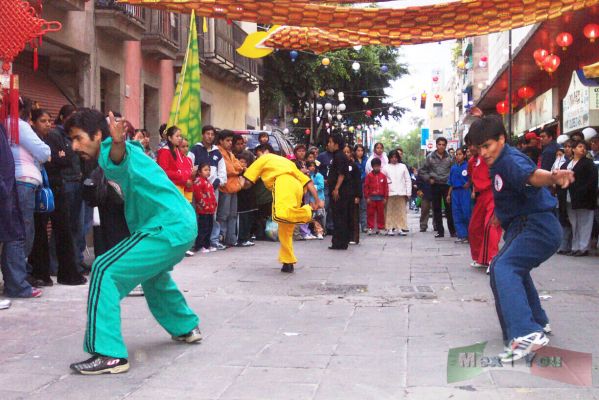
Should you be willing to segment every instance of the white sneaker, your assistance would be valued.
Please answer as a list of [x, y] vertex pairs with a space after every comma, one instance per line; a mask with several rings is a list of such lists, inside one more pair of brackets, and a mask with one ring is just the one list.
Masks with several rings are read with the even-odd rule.
[[407, 236], [407, 233], [402, 230], [401, 230], [398, 232], [399, 236]]
[[487, 266], [486, 273], [488, 275], [490, 275], [490, 266]]
[[[211, 249], [207, 248], [203, 248], [199, 251], [202, 253], [210, 253], [211, 251]], [[216, 251], [216, 249], [213, 250]]]
[[10, 308], [11, 304], [11, 300], [7, 299], [1, 299], [0, 302], [0, 310], [5, 309], [6, 309]]
[[144, 296], [144, 291], [142, 286], [141, 285], [137, 285], [128, 295], [129, 296]]
[[209, 249], [210, 252], [216, 252], [218, 249], [215, 247], [211, 246]]
[[386, 234], [388, 236], [395, 236], [395, 234], [394, 230], [389, 229]]
[[471, 267], [476, 268], [482, 268], [486, 267], [486, 266], [475, 261], [471, 261], [473, 262], [470, 264]]
[[322, 234], [319, 234], [315, 237], [319, 240], [324, 240], [324, 238]]
[[316, 238], [317, 237], [311, 234], [308, 234], [302, 238], [305, 240], [315, 240]]
[[187, 257], [191, 257], [195, 255], [195, 253], [191, 251], [189, 251], [189, 250], [185, 252], [185, 256]]
[[529, 354], [545, 346], [549, 343], [549, 338], [542, 332], [534, 332], [525, 336], [516, 338], [511, 341], [509, 350], [505, 357], [501, 357], [501, 362], [513, 362], [525, 357]]
[[543, 328], [543, 332], [546, 334], [551, 335], [552, 333], [552, 329], [549, 323], [547, 323]]
[[373, 235], [373, 233], [374, 233], [372, 229], [368, 229], [367, 234], [368, 235]]

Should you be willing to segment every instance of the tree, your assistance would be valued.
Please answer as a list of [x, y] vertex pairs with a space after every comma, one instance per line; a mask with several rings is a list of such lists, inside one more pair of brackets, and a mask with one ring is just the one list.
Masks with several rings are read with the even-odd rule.
[[409, 166], [418, 167], [423, 164], [424, 158], [423, 151], [420, 149], [421, 139], [420, 127], [416, 127], [405, 135], [400, 135], [395, 131], [388, 129], [383, 130], [380, 136], [377, 137], [377, 142], [381, 142], [384, 146], [386, 152], [388, 152], [395, 149], [402, 148], [404, 155], [403, 161], [405, 161]]
[[[301, 52], [295, 61], [291, 59], [289, 51], [277, 51], [265, 59], [264, 66], [265, 81], [260, 85], [261, 113], [263, 121], [282, 117], [285, 109], [289, 109], [293, 117], [298, 118], [299, 122], [295, 127], [294, 132], [299, 138], [305, 138], [305, 129], [311, 129], [310, 142], [322, 144], [325, 140], [326, 122], [330, 124], [331, 129], [342, 131], [349, 136], [348, 127], [362, 125], [380, 125], [381, 120], [390, 118], [399, 119], [405, 110], [385, 101], [386, 97], [384, 89], [390, 86], [391, 81], [397, 79], [407, 72], [405, 65], [397, 63], [398, 51], [395, 47], [369, 46], [359, 50], [345, 49], [319, 55]], [[340, 113], [343, 117], [342, 121], [338, 121], [335, 113], [331, 112], [333, 119], [328, 118], [329, 112], [317, 106], [329, 102], [334, 106], [340, 103], [338, 96], [338, 92], [344, 92], [346, 110]], [[336, 93], [329, 95], [321, 96], [322, 92], [332, 88]], [[360, 63], [360, 68], [357, 72], [351, 68], [354, 62]], [[324, 66], [321, 60], [326, 57], [330, 60], [330, 66]], [[364, 104], [362, 93], [367, 92], [368, 103]], [[367, 109], [372, 113], [369, 117], [366, 113]]]

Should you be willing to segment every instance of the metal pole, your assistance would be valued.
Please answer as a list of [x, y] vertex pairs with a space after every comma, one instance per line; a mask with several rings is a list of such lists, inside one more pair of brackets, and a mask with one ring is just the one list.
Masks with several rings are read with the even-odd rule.
[[512, 77], [512, 63], [513, 59], [512, 48], [512, 31], [510, 28], [508, 35], [508, 98], [508, 134], [511, 139], [512, 135], [513, 135], [512, 128], [513, 100], [512, 95], [512, 84], [513, 86]]

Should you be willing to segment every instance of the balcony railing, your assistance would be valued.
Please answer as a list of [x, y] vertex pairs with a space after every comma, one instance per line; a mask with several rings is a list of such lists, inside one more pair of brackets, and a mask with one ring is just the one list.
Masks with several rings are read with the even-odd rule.
[[226, 70], [252, 84], [257, 85], [262, 78], [262, 61], [247, 58], [240, 55], [235, 50], [242, 45], [247, 35], [245, 31], [235, 23], [229, 24], [223, 20], [209, 20], [210, 26], [207, 33], [199, 35], [199, 46], [200, 58], [211, 61]]
[[146, 25], [146, 32], [142, 39], [142, 51], [154, 56], [159, 59], [175, 59], [180, 48], [179, 31], [180, 16], [170, 12], [159, 10], [148, 10], [145, 23]]
[[125, 14], [134, 19], [142, 23], [145, 19], [145, 14], [146, 10], [143, 7], [127, 4], [118, 3], [116, 0], [96, 0], [96, 9], [101, 9], [116, 10], [121, 11]]

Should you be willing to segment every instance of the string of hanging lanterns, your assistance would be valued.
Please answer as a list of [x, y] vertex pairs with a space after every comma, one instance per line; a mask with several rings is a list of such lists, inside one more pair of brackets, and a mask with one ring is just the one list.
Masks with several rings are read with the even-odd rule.
[[[330, 56], [322, 56], [321, 63], [327, 69], [331, 64], [333, 60], [345, 62], [352, 62], [351, 66], [352, 70], [356, 73], [360, 71], [362, 65], [370, 65], [379, 66], [381, 72], [385, 74], [389, 71], [389, 67], [385, 64], [376, 63], [364, 61], [359, 61], [328, 55]], [[289, 53], [289, 56], [292, 62], [296, 61], [301, 53], [309, 55], [313, 57], [321, 57], [313, 53], [306, 51], [291, 50]]]

